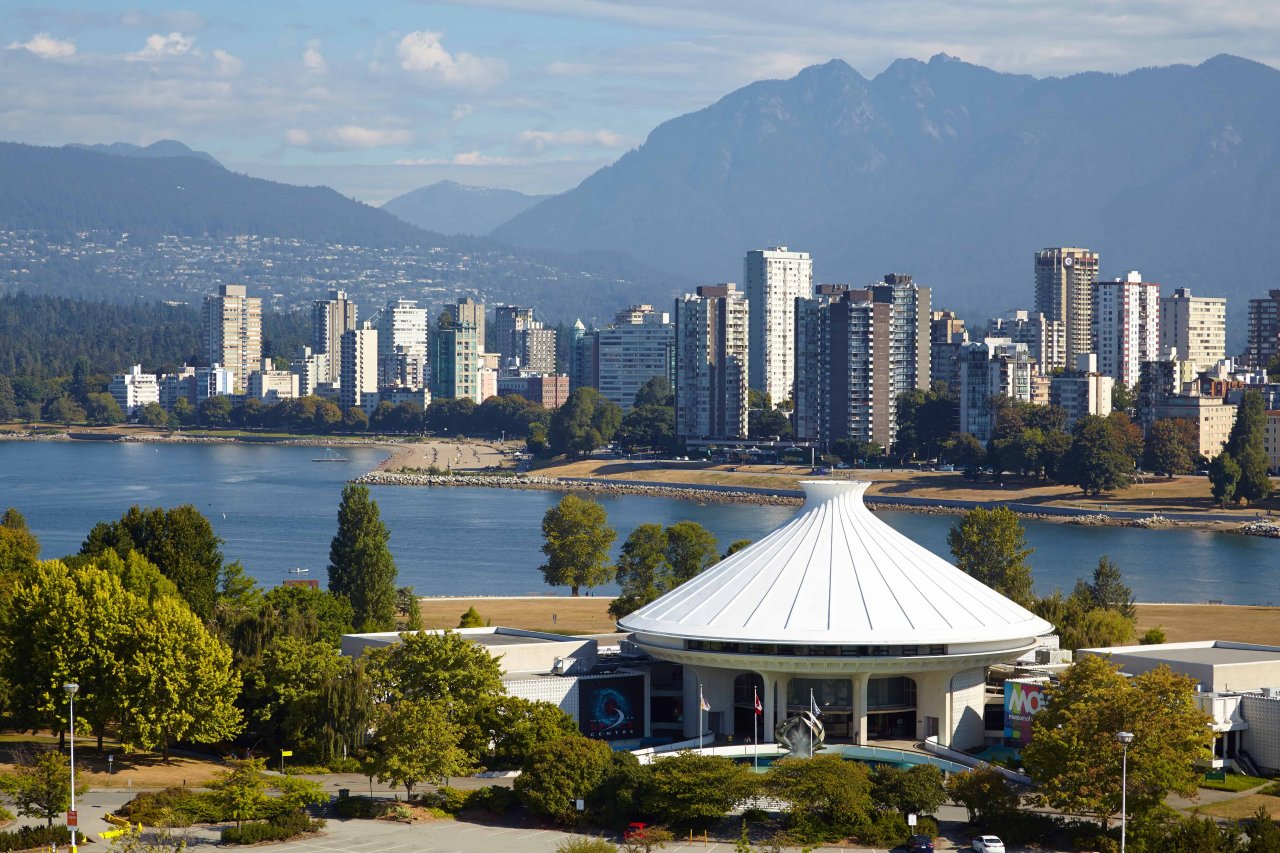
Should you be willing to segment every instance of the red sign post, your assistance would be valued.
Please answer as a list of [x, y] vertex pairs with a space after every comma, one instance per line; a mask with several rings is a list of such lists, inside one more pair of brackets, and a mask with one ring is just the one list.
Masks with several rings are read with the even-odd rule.
[[73, 810], [68, 810], [67, 813], [66, 826], [69, 828], [74, 828], [78, 826], [77, 817], [77, 811]]

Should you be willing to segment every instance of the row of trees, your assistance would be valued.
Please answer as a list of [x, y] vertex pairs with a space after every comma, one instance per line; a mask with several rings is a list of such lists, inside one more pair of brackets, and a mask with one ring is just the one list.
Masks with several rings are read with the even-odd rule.
[[[540, 568], [546, 583], [552, 586], [568, 586], [576, 597], [582, 588], [604, 585], [616, 579], [622, 591], [610, 606], [610, 613], [618, 618], [639, 608], [699, 574], [720, 560], [717, 537], [694, 521], [682, 521], [666, 527], [651, 523], [639, 525], [625, 540], [617, 563], [612, 563], [610, 553], [618, 533], [609, 525], [606, 510], [597, 502], [569, 494], [545, 513], [542, 524], [546, 561]], [[732, 544], [724, 557], [751, 543], [745, 539]]]

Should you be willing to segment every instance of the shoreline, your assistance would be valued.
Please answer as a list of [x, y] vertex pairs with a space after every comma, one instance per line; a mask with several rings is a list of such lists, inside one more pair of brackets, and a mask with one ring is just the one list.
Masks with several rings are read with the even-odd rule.
[[[637, 483], [599, 478], [564, 478], [533, 475], [439, 475], [375, 470], [353, 479], [357, 484], [385, 486], [504, 488], [519, 490], [557, 491], [607, 495], [629, 495], [697, 501], [701, 503], [724, 503], [800, 507], [805, 500], [798, 490], [724, 487], [672, 482]], [[1073, 511], [1061, 508], [1051, 511], [1036, 510], [1001, 501], [936, 501], [868, 495], [864, 499], [869, 509], [876, 511], [897, 511], [943, 515], [960, 515], [977, 506], [1007, 506], [1021, 518], [1081, 526], [1117, 526], [1150, 530], [1171, 529], [1198, 530], [1275, 538], [1280, 538], [1280, 525], [1255, 519], [1223, 520], [1214, 519], [1204, 520], [1170, 519], [1157, 514], [1128, 511]]]

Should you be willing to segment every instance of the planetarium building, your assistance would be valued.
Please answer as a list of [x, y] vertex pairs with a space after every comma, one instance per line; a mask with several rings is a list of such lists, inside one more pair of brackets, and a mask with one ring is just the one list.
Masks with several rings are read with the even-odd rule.
[[698, 736], [700, 724], [717, 734], [745, 739], [756, 730], [755, 695], [762, 699], [761, 737], [771, 741], [777, 722], [818, 704], [828, 740], [921, 739], [935, 735], [942, 744], [961, 749], [982, 744], [985, 667], [1016, 658], [1036, 646], [1038, 636], [1052, 632], [1051, 625], [880, 522], [862, 503], [865, 481], [803, 482], [807, 500], [801, 512], [787, 524], [618, 622], [639, 648], [655, 657], [683, 665], [685, 709], [698, 709], [700, 693], [712, 710], [705, 715], [685, 713], [685, 735]]

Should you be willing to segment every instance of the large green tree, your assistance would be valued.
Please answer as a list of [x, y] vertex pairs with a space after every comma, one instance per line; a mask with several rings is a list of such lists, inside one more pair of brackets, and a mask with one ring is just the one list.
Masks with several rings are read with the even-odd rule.
[[888, 764], [877, 766], [872, 776], [873, 799], [882, 806], [893, 809], [905, 816], [909, 814], [934, 815], [947, 799], [943, 774], [938, 767], [928, 764], [911, 765], [907, 770]]
[[656, 760], [651, 764], [647, 781], [642, 790], [645, 813], [676, 825], [703, 828], [719, 820], [741, 801], [754, 793], [757, 787], [756, 778], [748, 767], [721, 756], [704, 755], [683, 751]]
[[389, 631], [395, 628], [396, 588], [397, 567], [388, 546], [389, 531], [381, 519], [377, 503], [371, 499], [368, 487], [357, 484], [349, 484], [344, 487], [338, 514], [338, 529], [331, 543], [328, 571], [329, 590], [348, 599], [352, 604], [354, 628], [359, 632]]
[[765, 791], [788, 804], [787, 815], [790, 830], [808, 841], [831, 841], [843, 839], [854, 834], [868, 822], [873, 809], [870, 774], [866, 766], [860, 763], [846, 761], [839, 755], [826, 754], [808, 758], [789, 758], [772, 764], [764, 782]]
[[654, 600], [705, 570], [719, 561], [718, 542], [712, 533], [696, 522], [682, 521], [664, 529], [658, 524], [642, 524], [632, 532], [622, 546], [616, 573], [621, 592], [610, 605], [609, 612], [618, 619]]
[[38, 540], [30, 531], [23, 515], [16, 508], [8, 507], [0, 517], [0, 575], [34, 567], [40, 553], [40, 546]]
[[958, 399], [943, 383], [935, 383], [929, 391], [918, 389], [900, 394], [896, 400], [897, 438], [894, 448], [895, 454], [902, 458], [933, 459], [942, 453], [944, 444], [951, 434], [958, 419]]
[[613, 766], [613, 751], [607, 744], [578, 735], [556, 739], [536, 745], [526, 756], [522, 771], [514, 786], [517, 796], [534, 813], [543, 815], [562, 825], [577, 823], [586, 816], [576, 808], [576, 800], [585, 799], [592, 795]]
[[1215, 500], [1224, 505], [1235, 501], [1240, 483], [1242, 474], [1241, 467], [1228, 451], [1224, 450], [1210, 462], [1209, 473], [1212, 495]]
[[609, 561], [609, 550], [616, 537], [616, 532], [608, 525], [606, 512], [600, 503], [569, 494], [546, 512], [542, 522], [544, 542], [541, 549], [547, 560], [540, 568], [548, 586], [570, 586], [573, 596], [577, 596], [581, 587], [593, 587], [607, 583], [614, 578], [614, 568]]
[[1025, 533], [1015, 513], [1004, 506], [990, 509], [979, 507], [967, 512], [948, 534], [948, 543], [957, 567], [1014, 601], [1027, 606], [1033, 601], [1031, 569], [1026, 560], [1033, 550], [1026, 547]]
[[1198, 441], [1195, 423], [1189, 419], [1181, 418], [1158, 419], [1152, 424], [1145, 441], [1143, 465], [1149, 471], [1171, 477], [1175, 475], [1188, 473], [1193, 470], [1198, 456]]
[[553, 413], [548, 433], [551, 451], [556, 454], [566, 454], [571, 458], [578, 458], [606, 444], [613, 439], [622, 422], [622, 411], [616, 404], [604, 397], [595, 389], [588, 387], [580, 387], [573, 390], [566, 401]]
[[137, 551], [175, 583], [182, 597], [196, 614], [205, 619], [213, 617], [217, 594], [218, 581], [223, 570], [222, 540], [216, 536], [210, 523], [194, 506], [187, 504], [172, 509], [131, 507], [119, 521], [94, 525], [79, 552], [90, 557], [112, 549], [123, 559], [131, 549]]
[[1193, 763], [1209, 756], [1213, 737], [1208, 716], [1196, 707], [1194, 681], [1163, 666], [1127, 679], [1109, 659], [1087, 654], [1062, 674], [1058, 685], [1046, 689], [1047, 705], [1034, 719], [1032, 740], [1022, 752], [1024, 766], [1036, 782], [1038, 796], [1050, 806], [1068, 813], [1093, 815], [1103, 824], [1121, 807], [1121, 745], [1116, 738], [1116, 732], [1131, 732], [1135, 736], [1128, 748], [1128, 805], [1131, 815], [1142, 817], [1158, 807], [1169, 792], [1194, 795], [1199, 777]]
[[1255, 390], [1246, 390], [1242, 395], [1237, 411], [1236, 419], [1225, 449], [1240, 467], [1240, 474], [1236, 497], [1251, 502], [1266, 499], [1272, 492], [1272, 484], [1268, 475], [1269, 459], [1264, 443], [1267, 416], [1262, 394]]
[[369, 652], [367, 656], [371, 662], [371, 673], [380, 694], [397, 699], [454, 702], [461, 706], [476, 706], [485, 698], [503, 694], [500, 662], [483, 647], [468, 641], [454, 631], [404, 634], [400, 642]]
[[1076, 423], [1070, 448], [1061, 463], [1058, 478], [1063, 483], [1079, 486], [1086, 495], [1097, 496], [1103, 492], [1126, 488], [1130, 485], [1130, 475], [1134, 468], [1129, 436], [1124, 423], [1093, 415], [1086, 415]]
[[395, 703], [380, 706], [374, 721], [374, 731], [368, 746], [367, 769], [382, 782], [404, 786], [407, 797], [411, 797], [414, 789], [420, 782], [441, 782], [447, 777], [465, 775], [476, 767], [471, 758], [461, 745], [462, 730], [451, 720], [446, 703], [423, 700], [403, 700]]

